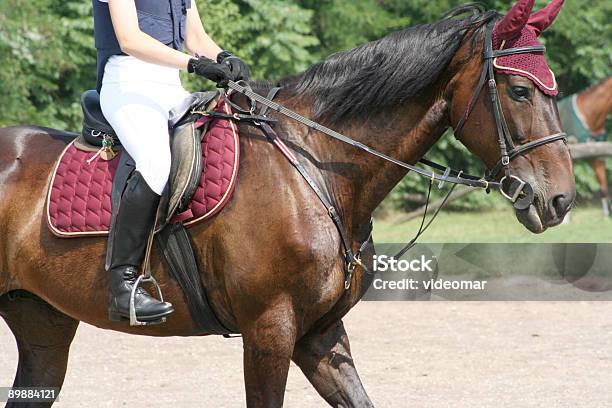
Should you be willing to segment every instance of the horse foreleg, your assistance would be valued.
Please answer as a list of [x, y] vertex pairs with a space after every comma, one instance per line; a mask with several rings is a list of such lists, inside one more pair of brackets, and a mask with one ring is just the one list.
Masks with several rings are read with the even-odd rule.
[[294, 362], [299, 366], [320, 395], [333, 407], [374, 407], [367, 394], [357, 373], [350, 351], [349, 339], [341, 320], [322, 332], [309, 333], [296, 344], [293, 357]]
[[610, 200], [609, 191], [606, 173], [606, 164], [604, 160], [598, 159], [594, 159], [589, 162], [594, 171], [600, 187], [602, 201], [602, 205], [603, 211], [606, 216], [610, 216]]
[[[77, 321], [61, 313], [39, 298], [26, 292], [14, 292], [13, 294], [0, 297], [0, 314], [4, 319], [15, 336], [19, 353], [18, 366], [13, 387], [48, 387], [61, 388], [63, 383], [66, 371], [70, 345], [74, 337], [78, 325]], [[6, 407], [26, 407], [31, 406], [40, 407], [51, 406], [53, 403], [18, 403], [9, 401]]]
[[267, 311], [261, 315], [252, 323], [242, 329], [244, 353], [244, 370], [247, 404], [248, 408], [259, 407], [274, 408], [283, 406], [286, 383], [292, 354], [296, 336], [296, 327], [294, 318], [290, 307], [278, 307]]

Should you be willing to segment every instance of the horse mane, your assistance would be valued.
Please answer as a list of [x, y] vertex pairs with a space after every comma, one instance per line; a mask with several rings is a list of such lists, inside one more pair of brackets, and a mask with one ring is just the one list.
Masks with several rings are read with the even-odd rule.
[[[306, 96], [313, 100], [314, 120], [325, 121], [333, 125], [358, 117], [363, 118], [392, 109], [417, 96], [430, 85], [435, 82], [448, 65], [460, 46], [469, 29], [481, 27], [500, 15], [493, 11], [484, 12], [478, 5], [465, 5], [452, 10], [441, 20], [435, 23], [413, 26], [391, 34], [379, 40], [364, 44], [352, 50], [335, 53], [296, 76], [285, 78], [280, 84], [293, 96]], [[473, 12], [472, 16], [462, 19], [452, 18], [466, 12]]]

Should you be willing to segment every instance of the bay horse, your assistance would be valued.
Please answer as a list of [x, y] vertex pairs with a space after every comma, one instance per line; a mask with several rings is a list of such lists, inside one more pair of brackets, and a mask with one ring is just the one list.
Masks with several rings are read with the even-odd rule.
[[[242, 126], [240, 175], [233, 199], [218, 217], [190, 229], [202, 280], [222, 324], [243, 336], [246, 401], [249, 407], [282, 407], [290, 360], [296, 363], [321, 396], [333, 407], [373, 407], [356, 370], [342, 318], [366, 292], [374, 278], [358, 266], [349, 289], [345, 290], [345, 270], [338, 233], [323, 206], [317, 200], [309, 186], [259, 130]], [[165, 295], [177, 312], [162, 326], [135, 327], [107, 320], [107, 274], [104, 270], [105, 238], [59, 239], [48, 230], [42, 213], [54, 163], [74, 134], [40, 127], [23, 126], [0, 129], [0, 313], [17, 339], [19, 359], [14, 386], [62, 387], [70, 346], [80, 320], [104, 329], [149, 336], [204, 336], [191, 319], [181, 288], [168, 274], [157, 253], [151, 262]], [[417, 163], [448, 128], [460, 121], [480, 79], [485, 31], [503, 17], [490, 10], [463, 19], [449, 18], [435, 23], [408, 28], [371, 43], [332, 56], [295, 77], [284, 80], [277, 101], [303, 115], [314, 118], [379, 151], [409, 163]], [[279, 121], [276, 130], [296, 154], [337, 207], [350, 240], [355, 246], [367, 239], [372, 212], [399, 181], [407, 174], [407, 170], [335, 141], [275, 114]], [[559, 224], [574, 201], [575, 187], [568, 147], [559, 140], [517, 156], [511, 165], [512, 172], [530, 183], [536, 196], [528, 209], [515, 210], [518, 220], [534, 233]], [[520, 145], [561, 131], [555, 99], [540, 92], [528, 78], [496, 73], [497, 85], [507, 124]], [[461, 141], [491, 169], [499, 160], [500, 153], [491, 106], [484, 92], [476, 100], [460, 135]], [[530, 13], [534, 0], [520, 0], [513, 10]], [[363, 260], [370, 268], [374, 249], [370, 239]], [[263, 95], [271, 85], [253, 83], [253, 88]], [[246, 106], [245, 98], [236, 98], [236, 103]]]
[[[577, 126], [584, 127], [589, 134], [586, 138], [581, 137], [585, 135], [576, 135], [579, 143], [606, 141], [607, 137], [605, 126], [608, 117], [612, 111], [612, 75], [591, 87], [583, 91], [565, 98], [561, 103], [566, 103], [573, 104], [574, 116], [571, 111], [560, 110], [563, 127], [567, 130], [568, 126], [573, 128], [577, 125], [572, 122], [575, 116], [581, 123]], [[602, 201], [602, 207], [604, 215], [611, 216], [611, 199], [606, 172], [606, 163], [605, 159], [596, 158], [588, 161], [593, 170], [599, 184]]]

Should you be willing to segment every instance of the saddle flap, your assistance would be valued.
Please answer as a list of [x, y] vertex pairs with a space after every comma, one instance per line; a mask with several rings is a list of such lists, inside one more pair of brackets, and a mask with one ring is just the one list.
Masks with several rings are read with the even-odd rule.
[[168, 210], [166, 216], [166, 223], [170, 222], [175, 214], [179, 213], [185, 210], [189, 204], [198, 186], [202, 172], [202, 164], [201, 129], [196, 129], [193, 121], [180, 126], [175, 129], [174, 134], [171, 140], [172, 162], [169, 180], [170, 194], [168, 204]]

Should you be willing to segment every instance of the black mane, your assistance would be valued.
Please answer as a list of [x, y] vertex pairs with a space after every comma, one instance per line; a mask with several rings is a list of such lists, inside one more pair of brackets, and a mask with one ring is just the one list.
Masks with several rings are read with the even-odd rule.
[[[297, 77], [287, 78], [282, 84], [293, 90], [294, 95], [303, 95], [312, 97], [314, 104], [314, 120], [326, 120], [329, 124], [336, 124], [357, 117], [365, 118], [370, 115], [389, 110], [416, 96], [436, 80], [445, 69], [458, 49], [468, 29], [481, 27], [499, 15], [495, 12], [480, 13], [478, 9], [478, 14], [465, 19], [458, 20], [448, 17], [436, 23], [414, 26], [391, 34], [379, 40], [362, 45], [350, 51], [337, 53], [314, 65]], [[467, 8], [463, 7], [457, 11], [464, 12]]]

